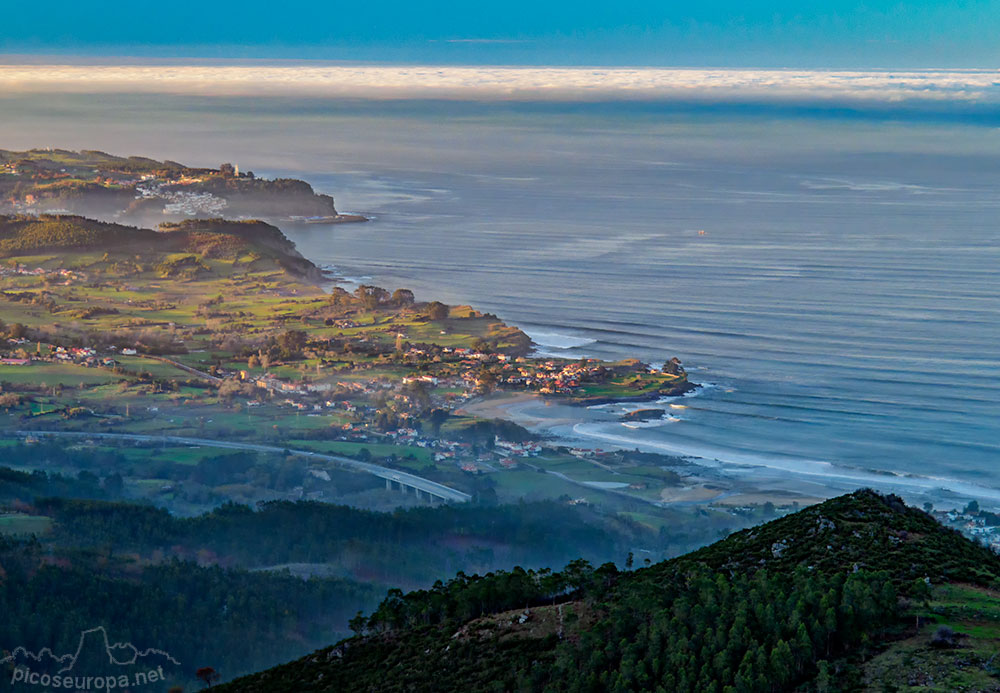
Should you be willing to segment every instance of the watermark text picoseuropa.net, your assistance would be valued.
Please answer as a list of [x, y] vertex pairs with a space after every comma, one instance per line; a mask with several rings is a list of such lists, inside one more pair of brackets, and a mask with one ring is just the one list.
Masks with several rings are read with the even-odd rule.
[[54, 689], [106, 691], [141, 686], [151, 683], [164, 682], [166, 678], [161, 667], [143, 672], [135, 672], [128, 675], [124, 674], [103, 676], [88, 676], [53, 674], [35, 672], [25, 666], [18, 666], [13, 670], [11, 681], [12, 685], [45, 687]]

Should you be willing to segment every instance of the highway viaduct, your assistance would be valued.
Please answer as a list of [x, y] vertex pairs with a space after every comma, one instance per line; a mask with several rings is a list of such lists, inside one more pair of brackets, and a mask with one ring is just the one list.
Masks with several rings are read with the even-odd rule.
[[331, 455], [310, 451], [289, 449], [285, 447], [178, 436], [164, 436], [136, 434], [73, 432], [63, 431], [21, 430], [16, 433], [23, 437], [57, 437], [87, 439], [127, 440], [138, 442], [157, 442], [273, 453], [288, 453], [337, 463], [344, 467], [374, 475], [385, 480], [387, 491], [397, 487], [405, 493], [411, 488], [418, 498], [424, 497], [431, 502], [435, 499], [447, 502], [467, 502], [471, 500], [471, 495], [410, 473], [337, 455]]

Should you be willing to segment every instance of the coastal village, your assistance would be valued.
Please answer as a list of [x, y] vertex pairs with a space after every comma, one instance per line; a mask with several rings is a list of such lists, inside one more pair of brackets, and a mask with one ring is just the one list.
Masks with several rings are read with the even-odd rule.
[[[380, 441], [434, 450], [434, 461], [453, 461], [465, 471], [495, 470], [494, 464], [510, 470], [518, 465], [516, 458], [536, 457], [544, 448], [535, 441], [508, 441], [497, 436], [484, 447], [421, 432], [420, 415], [430, 407], [453, 412], [464, 403], [495, 388], [544, 394], [573, 396], [585, 383], [605, 381], [615, 370], [595, 360], [569, 361], [528, 359], [466, 348], [439, 348], [433, 362], [437, 376], [418, 372], [394, 380], [381, 376], [368, 379], [337, 380], [335, 376], [318, 380], [279, 378], [264, 369], [258, 373], [212, 366], [208, 371], [198, 371], [167, 357], [140, 353], [134, 347], [68, 347], [49, 343], [33, 342], [24, 337], [10, 337], [0, 359], [2, 365], [29, 368], [49, 363], [68, 363], [120, 373], [126, 372], [120, 357], [130, 357], [132, 369], [141, 359], [174, 365], [217, 385], [231, 384], [225, 399], [248, 409], [284, 408], [313, 417], [333, 416], [345, 422], [339, 425], [339, 439], [349, 441]], [[417, 363], [427, 360], [429, 349], [412, 347], [401, 353], [402, 358]], [[668, 365], [676, 374], [683, 372], [675, 362]], [[636, 364], [628, 364], [626, 370], [633, 373]], [[644, 366], [648, 373], [659, 372]]]
[[[566, 448], [533, 436], [515, 433], [513, 441], [502, 432], [472, 441], [461, 434], [430, 430], [421, 414], [431, 408], [454, 415], [486, 392], [485, 387], [514, 392], [533, 392], [540, 395], [572, 397], [587, 382], [608, 377], [607, 365], [593, 360], [572, 361], [516, 357], [468, 348], [441, 348], [435, 355], [435, 375], [416, 371], [394, 380], [381, 375], [369, 378], [338, 379], [336, 375], [319, 379], [279, 377], [264, 370], [219, 368], [199, 372], [167, 357], [140, 353], [133, 347], [68, 347], [9, 337], [0, 357], [0, 365], [28, 369], [62, 362], [124, 375], [144, 362], [174, 365], [216, 386], [220, 403], [264, 415], [264, 410], [289, 412], [323, 422], [336, 434], [326, 438], [370, 447], [391, 446], [402, 450], [424, 449], [435, 464], [449, 465], [466, 474], [489, 475], [522, 469], [542, 471], [535, 459], [559, 454], [568, 455], [595, 469], [618, 469], [627, 482], [608, 485], [617, 489], [613, 492], [642, 497], [656, 485], [629, 477], [629, 468], [616, 467], [616, 454], [581, 448]], [[924, 506], [941, 523], [1000, 552], [1000, 516], [979, 509], [974, 502], [963, 509], [937, 510]], [[739, 519], [759, 516], [760, 507], [726, 504], [718, 506]], [[429, 355], [426, 347], [409, 347], [401, 356], [418, 364]], [[144, 411], [132, 411], [132, 418], [161, 416], [161, 405], [149, 404]], [[59, 414], [59, 410], [40, 408], [35, 414], [46, 421]], [[800, 507], [794, 504], [768, 511], [780, 515]], [[565, 501], [571, 504], [589, 503], [584, 497], [570, 495]], [[484, 366], [498, 372], [499, 377], [483, 379]], [[667, 362], [666, 368], [683, 372], [679, 364]], [[120, 414], [103, 417], [105, 421], [124, 420]], [[355, 323], [344, 321], [341, 325], [348, 330]]]
[[971, 539], [990, 547], [994, 551], [1000, 553], [1000, 515], [980, 509], [978, 502], [972, 501], [963, 508], [957, 508], [949, 510], [937, 510], [926, 504], [924, 509], [929, 512], [943, 525], [956, 530]]

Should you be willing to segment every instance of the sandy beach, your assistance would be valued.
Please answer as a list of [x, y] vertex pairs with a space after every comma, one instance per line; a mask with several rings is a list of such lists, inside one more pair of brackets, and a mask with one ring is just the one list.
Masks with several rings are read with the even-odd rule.
[[523, 392], [514, 392], [510, 393], [497, 393], [477, 398], [472, 400], [455, 411], [459, 414], [472, 415], [484, 418], [508, 418], [510, 414], [509, 409], [528, 402], [542, 402], [543, 398], [535, 393]]
[[548, 430], [563, 426], [571, 426], [579, 420], [571, 416], [540, 416], [533, 414], [528, 410], [540, 407], [545, 407], [555, 413], [561, 405], [547, 400], [541, 395], [529, 392], [504, 392], [487, 395], [471, 401], [458, 409], [456, 413], [476, 416], [489, 419], [505, 419], [534, 430], [543, 428]]

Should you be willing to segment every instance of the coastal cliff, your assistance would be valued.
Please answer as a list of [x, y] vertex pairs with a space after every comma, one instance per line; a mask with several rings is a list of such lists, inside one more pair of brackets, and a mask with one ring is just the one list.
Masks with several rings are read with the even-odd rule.
[[171, 161], [159, 161], [143, 157], [122, 157], [96, 151], [42, 150], [0, 151], [0, 213], [71, 213], [104, 219], [149, 225], [192, 218], [249, 218], [310, 223], [340, 223], [367, 220], [359, 215], [340, 215], [331, 196], [318, 193], [305, 181], [288, 178], [264, 179], [226, 162], [215, 169], [190, 167]]

